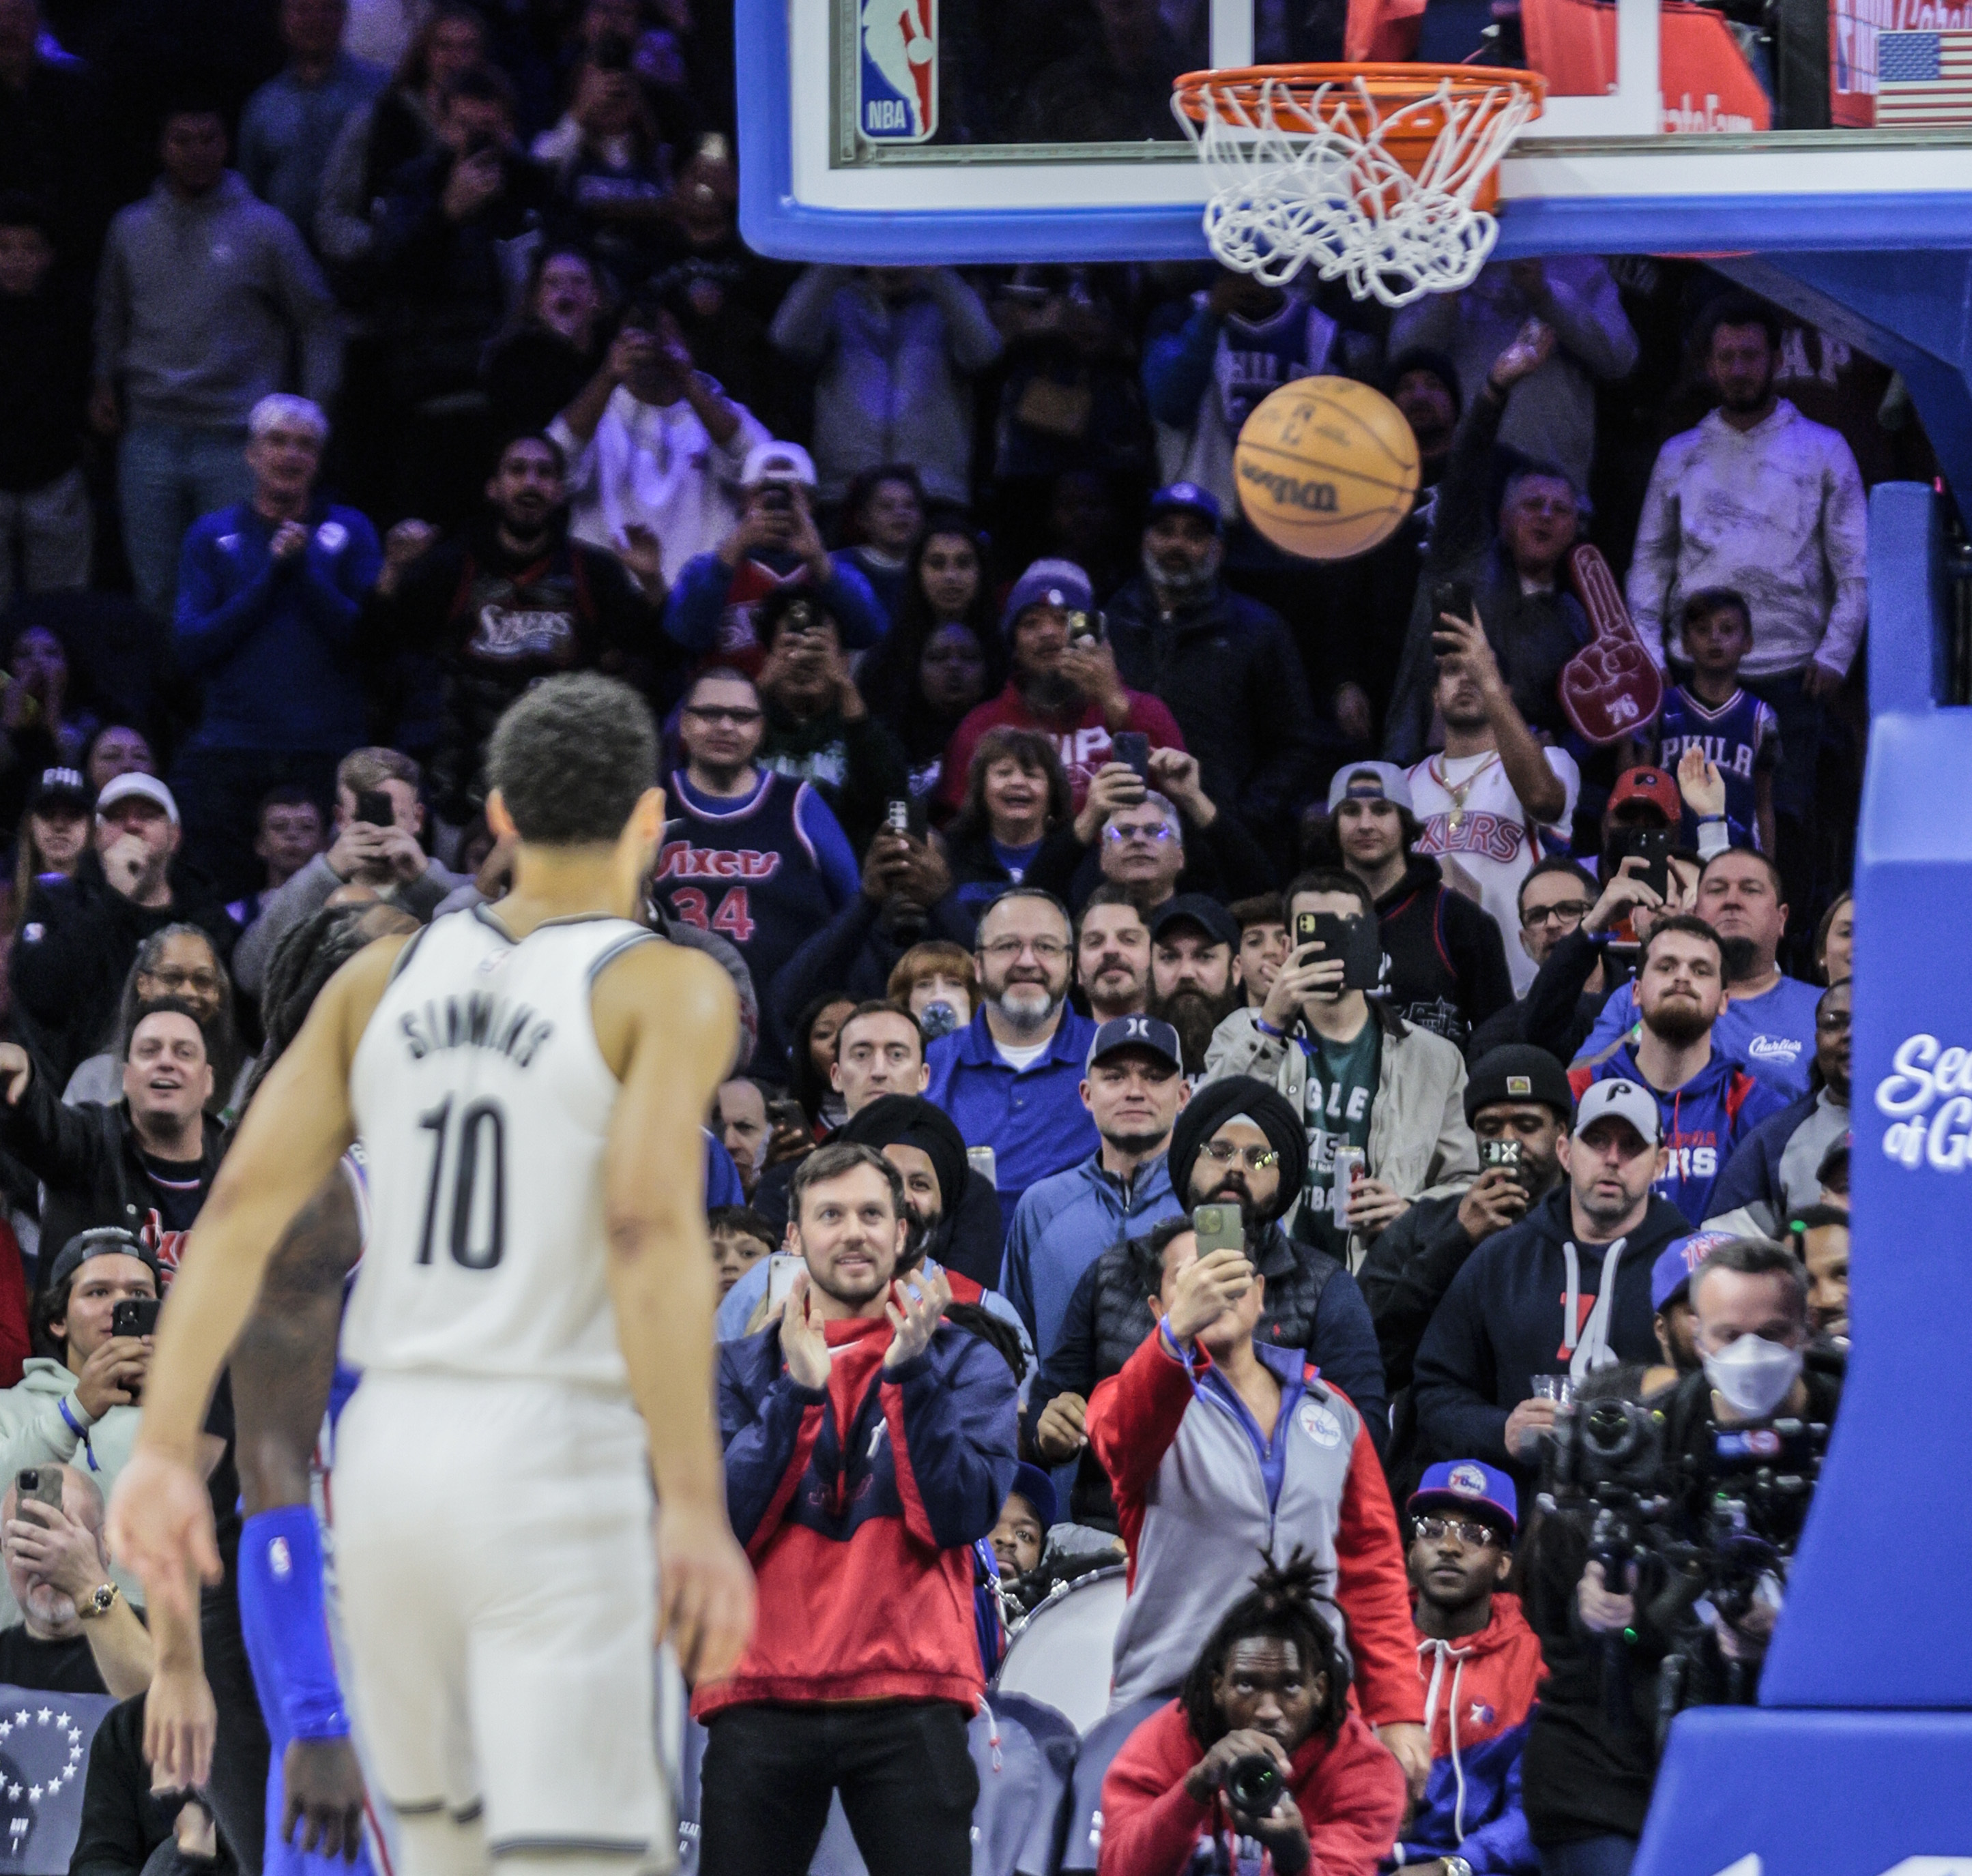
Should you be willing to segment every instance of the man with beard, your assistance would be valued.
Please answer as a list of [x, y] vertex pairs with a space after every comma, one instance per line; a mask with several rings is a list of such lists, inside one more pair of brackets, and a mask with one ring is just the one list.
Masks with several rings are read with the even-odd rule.
[[566, 527], [563, 452], [550, 437], [534, 434], [508, 442], [485, 488], [489, 511], [461, 533], [438, 543], [425, 523], [409, 520], [390, 530], [383, 571], [364, 611], [363, 638], [378, 657], [408, 652], [436, 661], [442, 692], [439, 737], [429, 768], [439, 815], [456, 826], [468, 823], [485, 804], [480, 754], [500, 713], [527, 688], [556, 672], [615, 666], [655, 644], [664, 592], [661, 555], [654, 535], [636, 529], [620, 557], [570, 539]]
[[[1744, 847], [1729, 848], [1705, 863], [1692, 910], [1719, 935], [1730, 1001], [1721, 1014], [1716, 1042], [1762, 1081], [1792, 1098], [1808, 1091], [1810, 1065], [1817, 1053], [1819, 993], [1814, 986], [1784, 975], [1778, 967], [1777, 951], [1789, 919], [1780, 870], [1771, 857]], [[1595, 1060], [1618, 1039], [1634, 1035], [1638, 1015], [1634, 982], [1618, 988], [1606, 1002], [1576, 1061]]]
[[[1306, 1134], [1292, 1106], [1275, 1091], [1252, 1078], [1231, 1077], [1200, 1088], [1174, 1124], [1167, 1170], [1180, 1206], [1236, 1205], [1242, 1216], [1246, 1261], [1266, 1284], [1255, 1333], [1263, 1344], [1301, 1350], [1361, 1412], [1372, 1443], [1380, 1452], [1389, 1422], [1382, 1371], [1367, 1310], [1352, 1277], [1334, 1258], [1290, 1238], [1280, 1225], [1299, 1197], [1308, 1167]], [[1030, 1392], [1023, 1428], [1031, 1449], [1050, 1466], [1079, 1460], [1070, 1513], [1076, 1521], [1113, 1530], [1116, 1521], [1105, 1474], [1086, 1450], [1087, 1401], [1099, 1382], [1120, 1370], [1154, 1327], [1147, 1246], [1185, 1222], [1180, 1215], [1142, 1237], [1110, 1246], [1084, 1272], [1069, 1300], [1056, 1346]]]
[[1751, 616], [1754, 641], [1740, 667], [1744, 687], [1773, 706], [1783, 751], [1772, 798], [1782, 853], [1792, 850], [1811, 807], [1825, 700], [1841, 688], [1862, 637], [1867, 613], [1866, 493], [1850, 448], [1838, 432], [1810, 421], [1774, 390], [1781, 327], [1777, 314], [1763, 302], [1736, 293], [1721, 298], [1705, 315], [1701, 353], [1721, 405], [1693, 429], [1673, 437], [1660, 449], [1642, 507], [1628, 584], [1628, 605], [1640, 636], [1654, 657], [1663, 662], [1665, 626], [1676, 618], [1682, 596], [1722, 587], [1742, 594]]
[[1150, 936], [1144, 917], [1124, 888], [1105, 881], [1090, 894], [1078, 923], [1076, 982], [1095, 1023], [1105, 1023], [1113, 1018], [1143, 1013], [1148, 1003], [1150, 964]]
[[1377, 918], [1388, 966], [1383, 987], [1392, 1010], [1463, 1049], [1473, 1029], [1514, 1000], [1500, 927], [1470, 899], [1445, 886], [1438, 861], [1412, 850], [1421, 838], [1408, 778], [1391, 763], [1360, 763], [1338, 771], [1330, 785], [1326, 831], [1344, 868], [1366, 887]]
[[1099, 1148], [1084, 1163], [1038, 1183], [1024, 1194], [1007, 1236], [1000, 1285], [1025, 1323], [1043, 1358], [1052, 1351], [1071, 1297], [1082, 1273], [1103, 1250], [1180, 1211], [1165, 1162], [1173, 1124], [1190, 1094], [1181, 1070], [1177, 1033], [1167, 1021], [1138, 1014], [1112, 1019], [1096, 1032], [1080, 1093], [1099, 1137]]
[[[1481, 1243], [1517, 1223], [1561, 1181], [1558, 1147], [1573, 1117], [1575, 1102], [1564, 1069], [1548, 1051], [1526, 1045], [1507, 1045], [1490, 1052], [1473, 1065], [1464, 1095], [1464, 1111], [1480, 1146], [1484, 1170], [1464, 1191], [1422, 1197], [1374, 1242], [1358, 1276], [1376, 1326], [1386, 1378], [1393, 1392], [1409, 1388], [1416, 1351], [1434, 1313], [1455, 1278]], [[1412, 1416], [1409, 1396], [1399, 1398], [1395, 1435], [1401, 1444]], [[1502, 1143], [1518, 1156], [1503, 1161], [1498, 1155]]]
[[[1344, 960], [1325, 956], [1314, 942], [1295, 949], [1259, 1010], [1236, 1009], [1219, 1025], [1208, 1053], [1206, 1080], [1254, 1075], [1271, 1082], [1304, 1118], [1310, 1186], [1291, 1221], [1294, 1235], [1359, 1269], [1370, 1245], [1428, 1188], [1463, 1186], [1478, 1172], [1476, 1148], [1462, 1108], [1467, 1077], [1462, 1058], [1450, 1042], [1399, 1016], [1386, 999], [1344, 986]], [[1288, 917], [1324, 913], [1346, 921], [1370, 916], [1369, 889], [1352, 873], [1311, 871], [1289, 885]], [[1338, 1202], [1332, 1189], [1338, 1149], [1359, 1152], [1358, 1169]]]
[[926, 1055], [931, 1075], [926, 1096], [951, 1115], [969, 1147], [990, 1147], [1004, 1222], [1010, 1228], [1022, 1194], [1040, 1179], [1068, 1169], [1096, 1146], [1095, 1129], [1079, 1093], [1095, 1026], [1066, 1006], [1073, 949], [1073, 926], [1066, 909], [1050, 894], [1026, 886], [1010, 889], [988, 907], [978, 925], [975, 956], [980, 974], [981, 1004], [970, 1025], [935, 1041]]
[[1650, 1275], [1660, 1254], [1690, 1229], [1678, 1211], [1652, 1192], [1666, 1163], [1659, 1107], [1648, 1090], [1631, 1080], [1600, 1082], [1579, 1102], [1573, 1129], [1559, 1149], [1565, 1180], [1517, 1224], [1491, 1236], [1464, 1265], [1432, 1318], [1416, 1357], [1415, 1391], [1420, 1433], [1430, 1454], [1468, 1454], [1512, 1471], [1523, 1490], [1538, 1477], [1543, 1437], [1551, 1434], [1559, 1404], [1553, 1388], [1537, 1397], [1535, 1378], [1567, 1375], [1577, 1382], [1618, 1362], [1647, 1362], [1657, 1352], [1651, 1325]]
[[1567, 849], [1581, 777], [1573, 758], [1536, 739], [1516, 708], [1490, 644], [1478, 622], [1447, 614], [1439, 618], [1440, 661], [1434, 701], [1446, 727], [1442, 751], [1412, 767], [1406, 776], [1420, 832], [1413, 851], [1441, 859], [1445, 872], [1470, 882], [1479, 903], [1499, 927], [1516, 997], [1526, 994], [1538, 967], [1523, 946], [1506, 941], [1519, 935], [1516, 897], [1521, 882], [1536, 860]]
[[1313, 711], [1299, 654], [1287, 625], [1272, 609], [1225, 588], [1219, 576], [1225, 553], [1219, 503], [1209, 491], [1192, 482], [1176, 482], [1154, 494], [1141, 542], [1141, 571], [1111, 599], [1105, 615], [1118, 669], [1125, 683], [1160, 697], [1169, 707], [1200, 765], [1204, 790], [1241, 817], [1264, 844], [1279, 838], [1313, 783], [1316, 749]]
[[1816, 1010], [1816, 1053], [1809, 1072], [1810, 1092], [1754, 1128], [1727, 1162], [1712, 1196], [1707, 1228], [1740, 1235], [1780, 1238], [1789, 1217], [1821, 1202], [1820, 1166], [1831, 1148], [1846, 1144], [1850, 1130], [1852, 980], [1845, 977], [1822, 993]]
[[1219, 1023], [1242, 1003], [1242, 977], [1236, 954], [1241, 938], [1239, 929], [1226, 908], [1204, 895], [1192, 893], [1174, 896], [1157, 912], [1152, 926], [1151, 1011], [1174, 1027], [1182, 1046], [1182, 1061], [1187, 1075], [1195, 1077], [1204, 1072], [1207, 1049]]
[[1010, 654], [1011, 674], [1004, 692], [975, 707], [960, 723], [943, 759], [941, 798], [953, 811], [962, 806], [975, 746], [987, 729], [1001, 726], [1040, 731], [1056, 740], [1079, 812], [1096, 772], [1111, 760], [1115, 733], [1128, 730], [1144, 734], [1152, 749], [1186, 747], [1179, 726], [1162, 700], [1125, 686], [1111, 647], [1089, 628], [1099, 625], [1089, 576], [1072, 562], [1049, 559], [1033, 562], [1014, 584], [1001, 614], [1001, 630]]
[[1635, 987], [1643, 1020], [1636, 1039], [1569, 1072], [1578, 1101], [1597, 1082], [1641, 1082], [1655, 1097], [1661, 1112], [1660, 1137], [1669, 1153], [1657, 1189], [1696, 1227], [1710, 1214], [1712, 1187], [1735, 1149], [1761, 1121], [1782, 1110], [1784, 1097], [1713, 1047], [1712, 1025], [1730, 1000], [1724, 986], [1722, 940], [1708, 924], [1686, 915], [1657, 922], [1642, 947]]
[[890, 1160], [866, 1145], [832, 1142], [804, 1160], [793, 1186], [795, 1245], [804, 1264], [773, 1323], [720, 1351], [718, 1397], [730, 1516], [756, 1571], [761, 1620], [733, 1672], [696, 1690], [692, 1708], [708, 1731], [702, 1783], [700, 1867], [710, 1876], [806, 1869], [838, 1787], [866, 1862], [875, 1869], [966, 1868], [978, 1779], [967, 1749], [966, 1721], [984, 1690], [973, 1599], [973, 1545], [994, 1530], [1015, 1477], [1015, 1380], [997, 1347], [941, 1319], [952, 1293], [942, 1276], [898, 1277], [909, 1233], [903, 1179]]

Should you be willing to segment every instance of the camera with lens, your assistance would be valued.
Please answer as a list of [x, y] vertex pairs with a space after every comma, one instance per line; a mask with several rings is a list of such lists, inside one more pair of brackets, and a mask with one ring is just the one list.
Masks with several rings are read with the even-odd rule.
[[1284, 1783], [1278, 1763], [1267, 1754], [1248, 1754], [1231, 1761], [1221, 1773], [1220, 1784], [1229, 1806], [1236, 1812], [1253, 1819], [1263, 1819], [1272, 1812]]

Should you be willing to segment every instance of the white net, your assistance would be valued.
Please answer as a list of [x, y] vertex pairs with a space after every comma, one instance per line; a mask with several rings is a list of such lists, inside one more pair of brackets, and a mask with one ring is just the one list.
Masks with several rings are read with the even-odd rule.
[[[1281, 285], [1311, 263], [1325, 280], [1345, 276], [1353, 293], [1394, 306], [1470, 284], [1481, 268], [1497, 236], [1494, 217], [1474, 205], [1483, 184], [1536, 106], [1537, 92], [1505, 79], [1481, 89], [1445, 77], [1404, 99], [1377, 98], [1361, 73], [1319, 82], [1262, 77], [1237, 85], [1205, 79], [1174, 96], [1174, 109], [1216, 186], [1204, 211], [1204, 228], [1215, 256], [1228, 267]], [[1401, 158], [1408, 142], [1415, 175]], [[1428, 141], [1428, 151], [1418, 165], [1416, 147]]]

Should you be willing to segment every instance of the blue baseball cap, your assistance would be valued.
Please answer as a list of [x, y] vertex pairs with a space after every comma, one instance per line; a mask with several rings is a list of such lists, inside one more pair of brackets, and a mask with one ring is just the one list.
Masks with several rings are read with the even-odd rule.
[[1047, 1471], [1027, 1461], [1017, 1463], [1011, 1492], [1025, 1499], [1040, 1519], [1044, 1536], [1058, 1519], [1058, 1499], [1054, 1485]]
[[1492, 1514], [1490, 1521], [1503, 1525], [1509, 1536], [1517, 1532], [1517, 1496], [1513, 1480], [1508, 1474], [1475, 1460], [1461, 1460], [1437, 1463], [1425, 1470], [1417, 1489], [1409, 1499], [1406, 1509], [1413, 1515], [1435, 1508]]
[[1167, 513], [1185, 511], [1197, 513], [1208, 520], [1216, 533], [1222, 527], [1222, 510], [1217, 500], [1210, 491], [1193, 482], [1180, 481], [1160, 488], [1151, 498], [1148, 517], [1152, 520]]
[[1733, 1240], [1732, 1233], [1713, 1232], [1693, 1234], [1673, 1241], [1653, 1264], [1650, 1290], [1654, 1313], [1660, 1313], [1686, 1290], [1690, 1276], [1713, 1250]]
[[1174, 1071], [1183, 1072], [1182, 1046], [1175, 1027], [1164, 1020], [1142, 1013], [1114, 1017], [1100, 1025], [1092, 1042], [1085, 1062], [1089, 1067], [1108, 1054], [1127, 1048], [1141, 1049], [1165, 1059]]

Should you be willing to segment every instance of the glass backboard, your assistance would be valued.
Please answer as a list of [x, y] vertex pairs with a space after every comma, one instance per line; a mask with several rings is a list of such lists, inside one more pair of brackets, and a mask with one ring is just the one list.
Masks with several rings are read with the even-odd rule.
[[743, 227], [757, 249], [791, 258], [883, 263], [1174, 258], [1202, 254], [1203, 175], [1169, 109], [1171, 79], [1199, 67], [1375, 55], [1530, 66], [1548, 79], [1548, 105], [1501, 165], [1501, 253], [1972, 246], [1972, 11], [1919, 0], [737, 0]]

